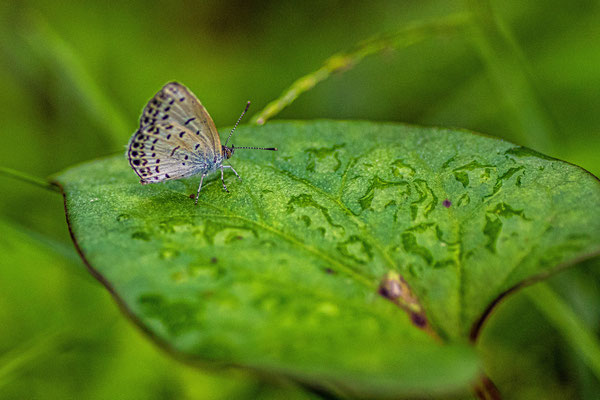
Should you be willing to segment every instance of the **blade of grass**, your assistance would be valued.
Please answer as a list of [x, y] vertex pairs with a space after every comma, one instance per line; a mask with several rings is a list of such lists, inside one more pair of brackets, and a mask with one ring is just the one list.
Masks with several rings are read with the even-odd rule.
[[0, 387], [5, 386], [13, 380], [17, 379], [18, 371], [46, 356], [56, 350], [63, 341], [64, 332], [55, 328], [41, 333], [37, 336], [1, 355], [0, 356]]
[[552, 155], [555, 149], [556, 129], [556, 125], [552, 118], [546, 110], [536, 92], [532, 75], [523, 54], [508, 28], [494, 11], [489, 1], [471, 0], [466, 0], [467, 7], [473, 15], [471, 27], [473, 31], [472, 37], [497, 91], [500, 95], [511, 115], [506, 117], [506, 121], [511, 125], [511, 129], [522, 139], [521, 144], [532, 147], [538, 150]]
[[31, 47], [47, 60], [49, 66], [56, 70], [70, 85], [73, 93], [85, 108], [90, 116], [106, 134], [105, 138], [115, 149], [119, 149], [130, 134], [132, 127], [110, 98], [92, 77], [86, 67], [84, 62], [75, 49], [54, 30], [40, 13], [32, 13], [30, 20], [31, 29], [25, 37]]
[[548, 285], [544, 283], [537, 283], [523, 291], [537, 308], [557, 330], [576, 353], [580, 356], [583, 361], [591, 370], [598, 380], [600, 380], [600, 342], [594, 334], [585, 324], [573, 311], [565, 301]]
[[359, 43], [350, 51], [337, 53], [327, 59], [319, 69], [298, 79], [276, 99], [269, 104], [252, 118], [251, 123], [262, 125], [269, 119], [276, 115], [302, 94], [309, 90], [335, 73], [344, 71], [353, 67], [366, 57], [392, 48], [404, 48], [435, 36], [451, 34], [467, 24], [468, 14], [454, 14], [446, 17], [424, 22], [415, 22], [397, 31], [374, 36]]
[[87, 338], [101, 337], [109, 331], [114, 329], [114, 325], [119, 321], [116, 315], [111, 315], [110, 318], [105, 318], [101, 320], [85, 321], [86, 325], [80, 322], [75, 325], [69, 326], [59, 323], [42, 331], [33, 337], [24, 340], [18, 345], [13, 347], [8, 351], [0, 355], [0, 388], [20, 378], [28, 368], [34, 368], [37, 363], [51, 363], [58, 355], [67, 352], [73, 352], [82, 351], [72, 344]]
[[36, 250], [38, 249], [44, 252], [50, 252], [65, 261], [62, 263], [54, 263], [50, 265], [62, 267], [73, 275], [95, 286], [99, 285], [98, 281], [91, 276], [83, 266], [80, 257], [72, 244], [63, 243], [42, 233], [25, 226], [0, 218], [0, 236], [22, 243], [26, 243]]
[[26, 173], [9, 168], [0, 166], [0, 175], [4, 175], [21, 181], [30, 184], [43, 188], [43, 189], [55, 192], [60, 192], [60, 188], [52, 183]]

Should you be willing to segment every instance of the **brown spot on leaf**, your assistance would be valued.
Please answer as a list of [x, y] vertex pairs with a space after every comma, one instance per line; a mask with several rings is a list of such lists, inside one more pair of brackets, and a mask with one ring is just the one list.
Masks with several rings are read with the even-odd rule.
[[429, 325], [424, 310], [413, 293], [408, 284], [401, 275], [396, 272], [388, 272], [382, 279], [378, 288], [378, 293], [383, 297], [389, 300], [401, 308], [408, 313], [413, 324], [420, 329], [424, 330], [434, 337], [439, 338]]
[[426, 326], [427, 322], [427, 321], [424, 315], [422, 314], [415, 313], [411, 313], [411, 319], [413, 323], [414, 324], [418, 327], [420, 328], [424, 328]]
[[394, 301], [401, 296], [401, 289], [399, 280], [384, 278], [379, 287], [379, 294], [388, 299]]

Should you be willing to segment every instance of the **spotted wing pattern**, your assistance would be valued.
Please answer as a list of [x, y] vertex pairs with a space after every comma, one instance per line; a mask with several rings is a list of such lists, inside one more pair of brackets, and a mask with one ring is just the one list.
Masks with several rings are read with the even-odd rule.
[[166, 85], [149, 101], [142, 114], [139, 128], [130, 140], [127, 153], [130, 165], [141, 179], [141, 183], [154, 183], [172, 179], [179, 179], [197, 174], [215, 171], [222, 161], [220, 140], [215, 126], [210, 116], [195, 95], [182, 85], [174, 82]]

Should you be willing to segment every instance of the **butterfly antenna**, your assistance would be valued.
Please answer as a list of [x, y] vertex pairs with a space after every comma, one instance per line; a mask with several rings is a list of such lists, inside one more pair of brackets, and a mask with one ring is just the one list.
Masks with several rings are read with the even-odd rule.
[[241, 149], [247, 149], [264, 150], [276, 151], [279, 149], [275, 148], [271, 148], [253, 147], [235, 147], [236, 150]]
[[249, 108], [250, 104], [250, 101], [248, 101], [246, 106], [244, 110], [238, 119], [236, 123], [230, 133], [225, 143], [225, 146], [227, 146], [228, 141], [231, 137], [233, 133], [237, 127], [239, 123]]

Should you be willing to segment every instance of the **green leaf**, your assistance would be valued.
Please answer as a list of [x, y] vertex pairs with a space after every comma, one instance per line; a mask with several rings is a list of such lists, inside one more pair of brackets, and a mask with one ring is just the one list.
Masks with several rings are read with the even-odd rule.
[[503, 141], [462, 131], [360, 122], [275, 122], [262, 127], [241, 126], [236, 134], [241, 145], [276, 145], [279, 152], [238, 151], [230, 161], [244, 180], [226, 175], [230, 193], [223, 192], [217, 173], [203, 187], [198, 206], [188, 197], [196, 192], [199, 178], [142, 186], [123, 156], [94, 161], [68, 170], [56, 178], [64, 190], [68, 219], [74, 239], [87, 263], [139, 325], [163, 345], [182, 357], [210, 365], [235, 365], [267, 374], [284, 375], [333, 392], [356, 395], [388, 395], [438, 393], [467, 387], [476, 378], [479, 364], [472, 348], [465, 344], [470, 334], [474, 337], [491, 306], [507, 292], [600, 251], [600, 182], [585, 170]]

